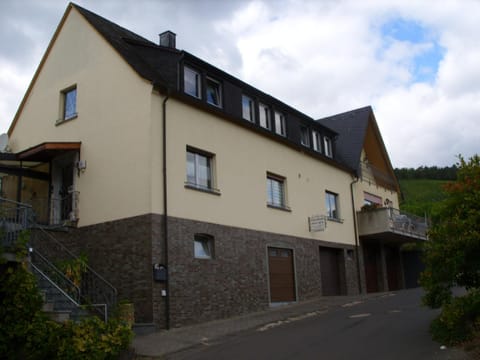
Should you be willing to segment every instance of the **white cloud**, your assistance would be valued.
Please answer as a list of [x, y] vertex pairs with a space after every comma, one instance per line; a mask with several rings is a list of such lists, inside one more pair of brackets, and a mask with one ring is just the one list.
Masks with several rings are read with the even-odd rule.
[[[178, 33], [177, 45], [315, 118], [326, 116], [367, 105], [372, 105], [394, 166], [447, 165], [454, 163], [458, 152], [470, 157], [476, 151], [480, 139], [476, 128], [480, 107], [480, 44], [479, 2], [445, 0], [441, 6], [431, 0], [421, 2], [369, 0], [318, 1], [308, 0], [251, 1], [205, 2], [167, 0], [160, 2], [141, 0], [137, 2], [82, 0], [80, 4], [156, 42], [157, 34], [168, 29]], [[6, 54], [0, 51], [0, 114], [1, 126], [6, 130], [8, 119], [12, 118], [33, 72], [15, 51]], [[27, 49], [33, 43], [43, 50], [62, 14], [52, 4], [39, 9], [34, 26], [17, 25], [19, 43], [7, 49]], [[415, 43], [387, 38], [382, 33], [382, 24], [401, 18], [419, 24], [428, 36], [423, 41]], [[444, 51], [444, 57], [437, 65], [416, 63], [417, 59], [439, 45]], [[417, 74], [433, 72], [428, 83], [415, 83]], [[36, 65], [40, 59], [33, 46], [27, 55]], [[44, 15], [50, 18], [55, 14], [56, 22], [37, 26]], [[12, 10], [13, 6], [0, 5], [16, 16], [22, 12]], [[23, 17], [17, 24], [26, 24]]]

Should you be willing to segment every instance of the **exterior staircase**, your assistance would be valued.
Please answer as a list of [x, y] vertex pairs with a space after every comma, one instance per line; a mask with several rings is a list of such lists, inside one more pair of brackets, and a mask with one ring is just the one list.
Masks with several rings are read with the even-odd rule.
[[58, 267], [59, 262], [72, 261], [78, 261], [78, 257], [57, 240], [52, 234], [36, 223], [34, 213], [30, 205], [16, 202], [0, 198], [0, 241], [6, 252], [7, 261], [17, 261], [13, 255], [16, 244], [19, 235], [26, 230], [30, 230], [28, 265], [30, 270], [35, 275], [44, 300], [43, 311], [56, 321], [65, 321], [69, 319], [76, 321], [89, 316], [97, 316], [106, 321], [116, 305], [117, 293], [116, 289], [107, 281], [87, 265], [84, 265], [80, 283], [76, 286]]

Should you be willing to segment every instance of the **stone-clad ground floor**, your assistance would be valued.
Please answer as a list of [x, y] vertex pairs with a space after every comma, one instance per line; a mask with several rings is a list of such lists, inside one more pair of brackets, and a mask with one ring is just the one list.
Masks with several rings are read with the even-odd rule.
[[[386, 247], [380, 244], [367, 244], [358, 249], [354, 246], [282, 235], [179, 218], [168, 217], [168, 244], [164, 240], [163, 216], [154, 214], [150, 214], [54, 233], [55, 237], [76, 253], [87, 253], [89, 265], [116, 287], [120, 300], [132, 301], [135, 305], [135, 319], [137, 323], [153, 324], [159, 328], [165, 328], [167, 309], [166, 283], [153, 279], [154, 264], [168, 265], [169, 322], [171, 327], [177, 327], [234, 316], [267, 308], [271, 303], [301, 301], [320, 296], [333, 295], [355, 295], [366, 291], [369, 285], [371, 291], [384, 291], [393, 285], [398, 288], [405, 287], [399, 247]], [[376, 259], [373, 268], [377, 275], [372, 275], [372, 259]], [[168, 247], [168, 263], [164, 253]], [[388, 265], [388, 261], [394, 261], [396, 266]]]

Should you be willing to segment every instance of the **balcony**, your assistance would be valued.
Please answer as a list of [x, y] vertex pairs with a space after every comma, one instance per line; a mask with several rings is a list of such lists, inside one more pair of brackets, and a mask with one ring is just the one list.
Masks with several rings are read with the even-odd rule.
[[387, 242], [395, 242], [400, 243], [414, 241], [422, 241], [427, 240], [427, 236], [428, 224], [426, 219], [388, 207], [365, 210], [357, 212], [359, 236], [365, 239], [370, 239], [383, 240]]

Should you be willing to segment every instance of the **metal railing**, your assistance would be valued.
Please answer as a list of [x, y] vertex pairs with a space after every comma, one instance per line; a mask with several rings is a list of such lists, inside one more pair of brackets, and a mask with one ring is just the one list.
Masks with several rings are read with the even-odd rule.
[[39, 252], [31, 249], [30, 254], [31, 264], [36, 270], [40, 271], [43, 276], [47, 277], [50, 282], [51, 282], [77, 304], [79, 304], [81, 300], [81, 296], [80, 289], [69, 279], [53, 264], [48, 260]]
[[36, 198], [25, 200], [25, 202], [31, 206], [35, 213], [36, 217], [36, 221], [38, 224], [49, 225], [68, 225], [77, 221], [79, 217], [78, 215], [79, 191], [69, 191], [68, 195], [64, 197]]
[[[109, 314], [115, 307], [117, 299], [117, 291], [115, 287], [86, 264], [84, 264], [85, 271], [82, 272], [79, 289], [80, 293], [79, 303], [86, 305], [95, 305], [96, 308], [101, 309], [101, 304], [105, 304], [103, 316], [108, 319]], [[46, 258], [50, 259], [54, 262], [71, 261], [78, 260], [78, 257], [49, 233], [41, 228], [37, 228], [32, 234], [31, 240], [32, 248], [39, 252]], [[32, 259], [35, 265], [38, 257], [33, 257]]]
[[2, 198], [0, 198], [0, 233], [1, 245], [7, 249], [13, 247], [20, 233], [26, 229], [31, 227], [34, 222], [34, 215], [31, 206], [13, 201]]
[[428, 223], [427, 219], [396, 209], [392, 208], [387, 208], [389, 216], [389, 225], [392, 230], [395, 231], [413, 235], [427, 238]]

